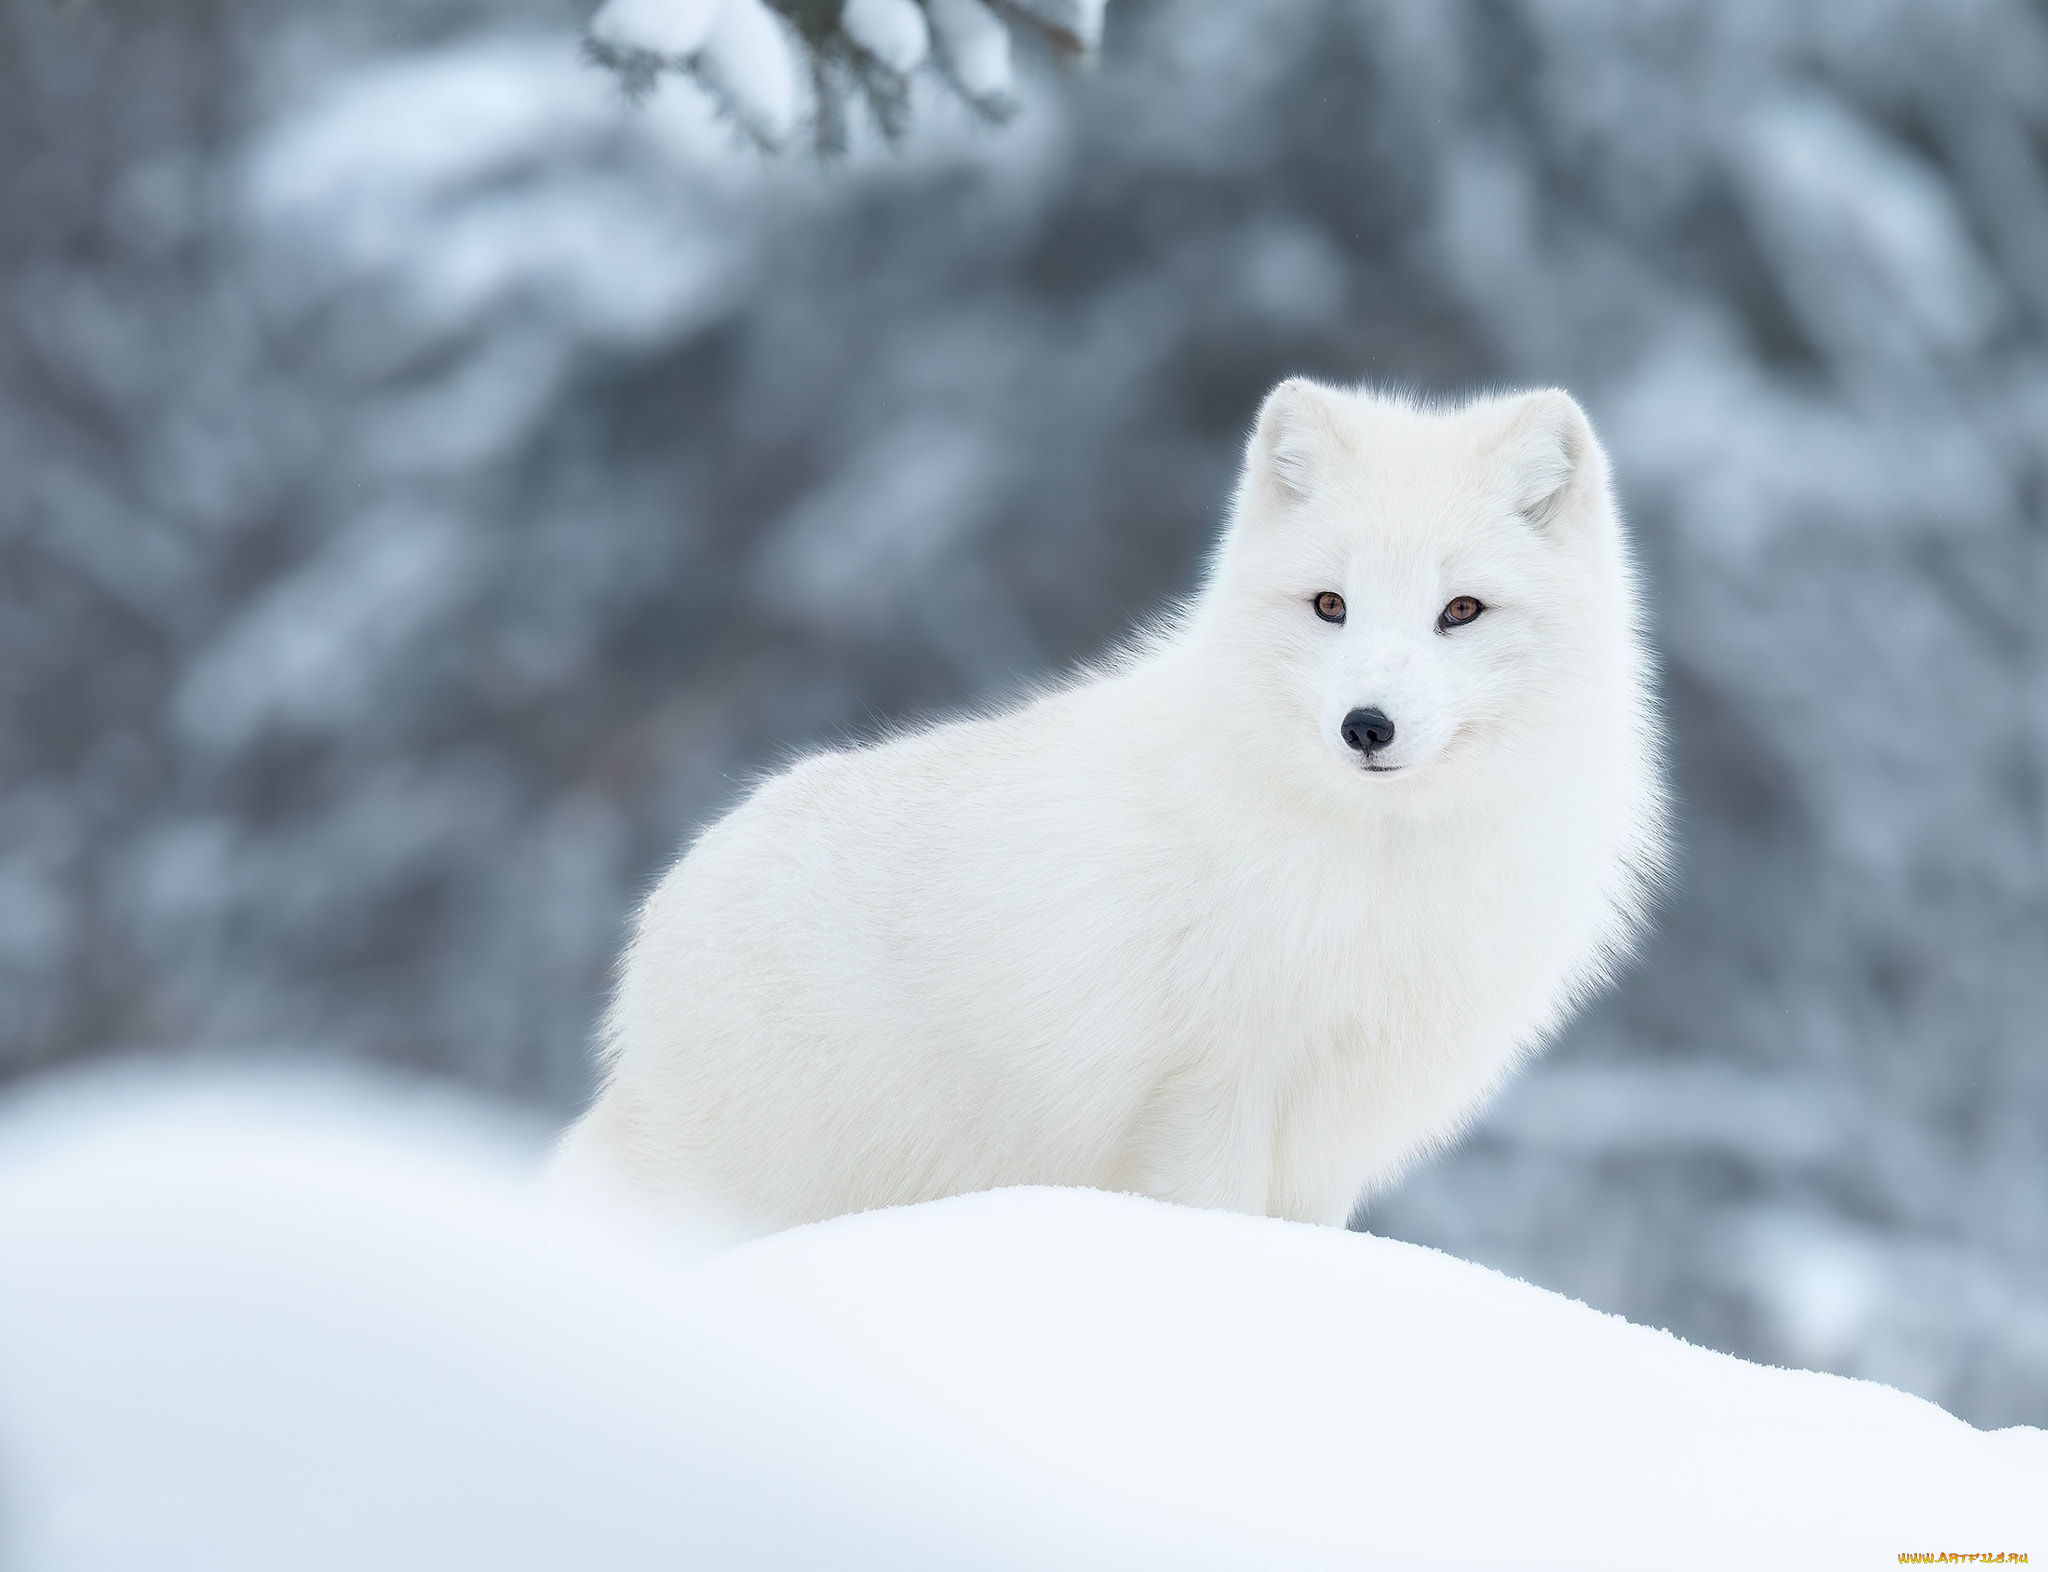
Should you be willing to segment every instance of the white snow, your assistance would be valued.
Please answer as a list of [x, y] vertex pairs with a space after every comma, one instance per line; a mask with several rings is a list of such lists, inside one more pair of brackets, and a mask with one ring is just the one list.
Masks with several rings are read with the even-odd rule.
[[795, 127], [801, 104], [797, 60], [781, 24], [760, 0], [609, 0], [590, 20], [591, 37], [615, 48], [645, 50], [676, 64], [691, 63], [708, 79], [727, 108], [755, 135], [772, 146], [781, 143]]
[[704, 44], [722, 7], [722, 0], [608, 0], [590, 20], [590, 35], [601, 43], [622, 49], [641, 49], [679, 61], [695, 54]]
[[254, 211], [275, 221], [322, 220], [336, 210], [353, 212], [422, 207], [480, 181], [513, 175], [541, 149], [582, 143], [608, 132], [620, 119], [619, 108], [600, 75], [579, 64], [567, 40], [557, 33], [487, 37], [377, 60], [337, 76], [258, 138], [249, 157], [246, 197]]
[[1872, 1384], [1746, 1365], [1413, 1245], [1091, 1192], [1021, 1189], [838, 1220], [691, 1262], [621, 1221], [549, 1209], [530, 1183], [534, 1135], [462, 1106], [306, 1082], [205, 1082], [113, 1095], [91, 1082], [0, 1110], [0, 1565], [27, 1572], [80, 1568], [1015, 1566], [1173, 1567], [1878, 1564], [1909, 1550], [2030, 1551], [2048, 1546], [2048, 1434], [1974, 1431], [1927, 1403]]
[[923, 11], [911, 0], [846, 0], [841, 16], [841, 27], [854, 44], [885, 66], [905, 76], [923, 62], [929, 50], [929, 31]]
[[966, 96], [986, 105], [1006, 101], [1013, 92], [1011, 41], [1007, 29], [981, 0], [925, 0], [925, 7], [941, 58]]
[[[707, 138], [675, 95], [660, 95], [645, 113], [627, 109], [601, 73], [579, 63], [567, 35], [544, 33], [468, 40], [412, 56], [374, 61], [342, 76], [259, 136], [249, 156], [241, 196], [253, 234], [289, 257], [272, 289], [290, 297], [381, 279], [419, 329], [456, 338], [500, 310], [540, 305], [565, 327], [603, 342], [635, 342], [681, 330], [723, 306], [735, 262], [729, 215], [709, 210], [703, 176], [717, 166]], [[520, 379], [543, 401], [552, 394], [553, 378], [532, 374]]]
[[801, 105], [797, 62], [782, 25], [760, 0], [723, 0], [699, 57], [699, 68], [712, 80], [724, 101], [747, 128], [770, 146], [782, 144], [796, 127]]

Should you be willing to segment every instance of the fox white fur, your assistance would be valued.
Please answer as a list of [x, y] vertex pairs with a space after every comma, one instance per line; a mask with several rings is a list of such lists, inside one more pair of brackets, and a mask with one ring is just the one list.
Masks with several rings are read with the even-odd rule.
[[[1484, 399], [1453, 409], [1290, 379], [1261, 409], [1230, 518], [1201, 588], [1173, 617], [1111, 660], [1013, 709], [802, 759], [703, 833], [644, 904], [604, 1034], [605, 1086], [560, 1155], [567, 1172], [604, 1172], [677, 1212], [722, 1211], [750, 1231], [1013, 1183], [1087, 1186], [1340, 1225], [1363, 1195], [1459, 1129], [1510, 1071], [1602, 983], [1638, 933], [1666, 844], [1659, 733], [1638, 586], [1600, 445], [1577, 403], [1558, 390]], [[1369, 763], [1340, 733], [1358, 707], [1380, 709], [1396, 735]], [[1440, 624], [1446, 604], [1467, 595], [1485, 607], [1468, 625]], [[1316, 613], [1324, 591], [1343, 596], [1341, 625]]]

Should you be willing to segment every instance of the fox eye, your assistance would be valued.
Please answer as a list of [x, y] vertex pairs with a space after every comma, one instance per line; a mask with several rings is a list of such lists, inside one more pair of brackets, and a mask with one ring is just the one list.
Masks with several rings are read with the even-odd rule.
[[1312, 603], [1317, 615], [1324, 621], [1340, 625], [1345, 621], [1346, 613], [1345, 601], [1342, 596], [1334, 592], [1324, 591], [1315, 596]]
[[1438, 631], [1447, 631], [1451, 628], [1468, 624], [1477, 618], [1485, 608], [1479, 600], [1469, 595], [1461, 595], [1454, 598], [1446, 604], [1438, 619]]

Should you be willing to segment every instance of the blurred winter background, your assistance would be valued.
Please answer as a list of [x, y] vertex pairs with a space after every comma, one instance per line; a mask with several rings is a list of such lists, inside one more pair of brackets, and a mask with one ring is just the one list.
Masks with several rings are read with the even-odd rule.
[[851, 108], [846, 157], [762, 153], [673, 77], [634, 111], [578, 49], [578, 15], [559, 0], [0, 1], [0, 1076], [15, 1084], [86, 1055], [219, 1049], [395, 1062], [568, 1116], [588, 1090], [587, 1035], [633, 900], [689, 833], [788, 750], [997, 694], [1094, 650], [1192, 584], [1261, 391], [1289, 371], [1449, 391], [1512, 380], [1571, 386], [1606, 433], [1655, 587], [1686, 832], [1682, 881], [1642, 965], [1464, 1141], [1360, 1218], [1731, 1351], [1886, 1379], [1985, 1425], [2048, 1422], [2048, 373], [2048, 10], [2038, 1], [1377, 0], [1262, 5], [1114, 0], [1096, 70], [1017, 49], [1017, 114], [996, 127], [921, 78], [894, 150]]

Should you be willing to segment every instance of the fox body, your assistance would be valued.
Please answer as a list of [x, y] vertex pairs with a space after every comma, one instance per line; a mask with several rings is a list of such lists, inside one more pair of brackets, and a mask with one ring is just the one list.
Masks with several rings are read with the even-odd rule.
[[678, 1210], [714, 1208], [750, 1231], [1011, 1183], [1080, 1185], [1330, 1224], [1469, 1119], [1508, 1072], [1604, 981], [1639, 931], [1665, 848], [1659, 735], [1636, 580], [1599, 443], [1578, 405], [1557, 390], [1491, 398], [1452, 408], [1289, 380], [1261, 408], [1230, 517], [1201, 587], [1173, 617], [1101, 665], [1012, 709], [810, 757], [770, 780], [699, 837], [644, 904], [604, 1033], [605, 1085], [561, 1150], [565, 1172], [600, 1172]]

